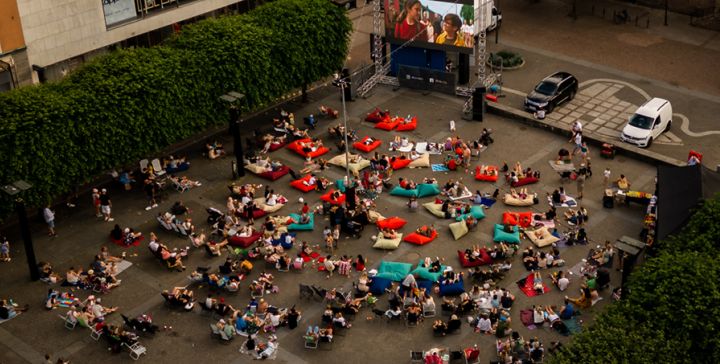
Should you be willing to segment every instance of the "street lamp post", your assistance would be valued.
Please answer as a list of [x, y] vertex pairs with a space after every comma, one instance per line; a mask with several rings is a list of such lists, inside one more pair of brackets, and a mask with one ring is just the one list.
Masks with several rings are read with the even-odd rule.
[[347, 79], [336, 74], [335, 79], [333, 82], [333, 85], [341, 88], [342, 101], [343, 111], [344, 133], [345, 154], [346, 164], [346, 176], [348, 182], [349, 180], [349, 148], [347, 134], [348, 136], [347, 117], [346, 104], [345, 91], [345, 87], [347, 87]]
[[240, 102], [245, 99], [245, 95], [237, 92], [232, 91], [220, 96], [219, 99], [228, 105], [229, 111], [229, 125], [230, 131], [233, 137], [234, 146], [233, 147], [235, 158], [235, 167], [232, 172], [238, 176], [236, 177], [242, 177], [245, 175], [244, 166], [244, 155], [241, 141], [239, 120], [241, 113], [241, 107]]
[[40, 279], [40, 276], [35, 255], [33, 243], [28, 221], [25, 203], [23, 199], [18, 194], [31, 188], [32, 186], [25, 181], [19, 180], [12, 184], [3, 186], [2, 190], [14, 199], [15, 204], [15, 208], [17, 215], [20, 229], [24, 244], [27, 261], [30, 274], [31, 280], [36, 281]]

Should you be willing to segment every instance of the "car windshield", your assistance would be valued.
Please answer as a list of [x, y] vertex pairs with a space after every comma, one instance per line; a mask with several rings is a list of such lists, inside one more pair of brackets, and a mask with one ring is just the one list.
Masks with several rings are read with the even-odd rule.
[[634, 114], [631, 118], [629, 122], [629, 125], [642, 129], [651, 129], [653, 124], [654, 119], [649, 117], [638, 114]]
[[542, 94], [547, 95], [553, 95], [557, 89], [557, 85], [553, 82], [543, 81], [535, 88], [535, 91]]

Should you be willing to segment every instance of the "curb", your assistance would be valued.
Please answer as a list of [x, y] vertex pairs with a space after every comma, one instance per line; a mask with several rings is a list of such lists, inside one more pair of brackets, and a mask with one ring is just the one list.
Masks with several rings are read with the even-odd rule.
[[[618, 141], [592, 132], [587, 133], [583, 133], [583, 139], [594, 146], [600, 146], [604, 143], [609, 143], [614, 145], [617, 151], [625, 155], [647, 162], [654, 164], [659, 163], [666, 165], [682, 167], [688, 165], [683, 161], [648, 150], [632, 146], [625, 143], [618, 143]], [[500, 116], [509, 118], [534, 127], [543, 128], [561, 135], [569, 137], [573, 134], [570, 129], [551, 124], [545, 121], [534, 118], [532, 114], [524, 111], [501, 104], [487, 102], [487, 111]]]

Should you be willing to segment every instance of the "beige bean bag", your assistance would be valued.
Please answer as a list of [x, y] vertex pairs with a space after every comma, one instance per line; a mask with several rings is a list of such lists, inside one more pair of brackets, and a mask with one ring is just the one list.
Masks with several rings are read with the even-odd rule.
[[368, 211], [368, 217], [371, 223], [375, 223], [379, 220], [381, 220], [385, 219], [385, 217], [379, 213], [373, 210], [369, 210], [371, 211]]
[[379, 234], [377, 239], [373, 247], [373, 248], [390, 250], [394, 250], [398, 248], [402, 240], [403, 233], [398, 233], [396, 239], [387, 239], [383, 238], [381, 234]]
[[412, 161], [408, 166], [408, 167], [413, 168], [430, 168], [430, 155], [426, 153], [421, 155], [418, 159]]
[[245, 164], [245, 169], [246, 169], [254, 174], [261, 174], [270, 170], [270, 168], [265, 167], [261, 167], [256, 164]]
[[424, 203], [423, 205], [429, 212], [437, 217], [445, 219], [445, 214], [442, 210], [442, 204], [436, 204], [433, 200], [433, 202]]
[[461, 221], [453, 223], [450, 224], [449, 227], [453, 235], [455, 240], [458, 240], [467, 234], [468, 234], [469, 230], [467, 226], [466, 222], [463, 218]]
[[551, 245], [560, 239], [551, 234], [547, 227], [543, 227], [533, 230], [524, 230], [523, 232], [536, 246], [541, 248], [547, 246]]
[[[359, 171], [370, 166], [370, 162], [366, 159], [354, 154], [350, 154], [349, 157], [351, 159], [359, 157], [359, 162], [355, 163], [350, 162], [349, 167], [350, 172], [355, 176], [359, 176]], [[346, 164], [346, 154], [341, 154], [334, 157], [327, 161], [328, 164], [335, 165], [340, 167], [345, 168]]]
[[515, 206], [531, 206], [535, 204], [535, 198], [534, 194], [529, 194], [525, 199], [521, 199], [514, 197], [510, 194], [505, 194], [503, 200], [504, 203], [508, 205]]
[[268, 213], [272, 213], [276, 212], [286, 205], [278, 203], [272, 206], [270, 206], [265, 203], [267, 199], [263, 198], [257, 198], [255, 199], [254, 199], [256, 206], [257, 206], [264, 211]]

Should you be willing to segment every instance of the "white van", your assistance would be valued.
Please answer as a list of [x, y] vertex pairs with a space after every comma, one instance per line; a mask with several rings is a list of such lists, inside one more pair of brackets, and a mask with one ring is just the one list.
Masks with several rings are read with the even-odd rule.
[[624, 128], [619, 138], [624, 142], [637, 145], [640, 148], [649, 147], [654, 139], [660, 136], [660, 134], [670, 129], [672, 121], [672, 108], [669, 101], [659, 98], [654, 98], [641, 105], [629, 119], [628, 123]]

